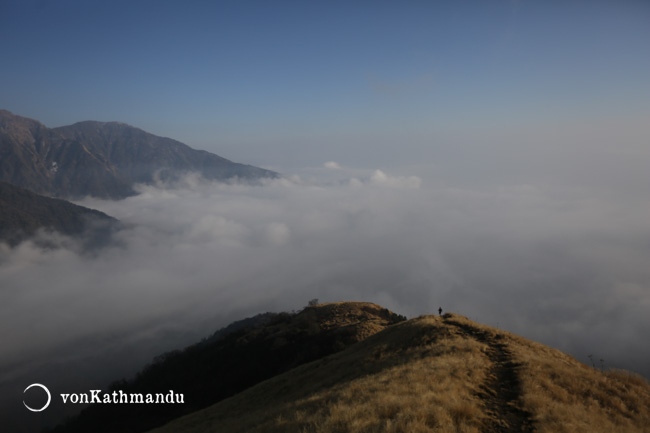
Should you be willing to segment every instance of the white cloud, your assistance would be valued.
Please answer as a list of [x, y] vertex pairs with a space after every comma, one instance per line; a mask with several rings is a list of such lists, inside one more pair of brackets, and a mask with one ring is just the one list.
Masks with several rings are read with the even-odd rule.
[[[29, 241], [12, 250], [0, 247], [0, 338], [4, 345], [0, 363], [5, 378], [17, 375], [16, 365], [26, 358], [45, 365], [68, 365], [72, 359], [129, 349], [130, 356], [114, 359], [107, 355], [84, 373], [114, 377], [118, 367], [123, 372], [138, 367], [151, 355], [190, 343], [235, 319], [260, 312], [298, 309], [315, 296], [323, 301], [364, 300], [379, 303], [401, 314], [412, 315], [435, 312], [439, 306], [567, 350], [581, 360], [590, 352], [605, 359], [609, 365], [647, 371], [650, 349], [637, 343], [650, 332], [650, 322], [644, 309], [650, 301], [650, 257], [647, 201], [598, 195], [596, 190], [551, 190], [532, 185], [471, 188], [438, 185], [413, 176], [397, 176], [378, 170], [345, 181], [309, 182], [296, 177], [273, 180], [262, 186], [211, 183], [191, 177], [172, 188], [140, 187], [140, 195], [120, 201], [84, 200], [83, 205], [98, 208], [122, 220], [127, 227], [117, 235], [117, 244], [86, 257], [69, 248], [43, 250]], [[66, 349], [70, 345], [86, 348], [77, 354]]]
[[335, 170], [341, 170], [342, 168], [338, 163], [333, 161], [329, 161], [329, 162], [324, 163], [324, 167], [328, 169]]
[[405, 177], [394, 177], [386, 175], [383, 171], [379, 170], [375, 170], [371, 177], [369, 181], [373, 184], [380, 185], [384, 185], [397, 188], [420, 188], [422, 181], [419, 177], [415, 176]]

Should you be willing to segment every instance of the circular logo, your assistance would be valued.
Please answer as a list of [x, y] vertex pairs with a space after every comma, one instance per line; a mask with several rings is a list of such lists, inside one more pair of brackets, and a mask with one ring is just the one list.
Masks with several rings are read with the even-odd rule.
[[28, 390], [33, 387], [39, 387], [43, 389], [46, 393], [47, 395], [47, 401], [43, 407], [39, 409], [35, 409], [30, 407], [23, 401], [23, 403], [27, 409], [33, 412], [40, 412], [46, 409], [49, 405], [51, 401], [51, 395], [48, 389], [48, 388], [43, 385], [38, 383], [36, 383], [29, 385], [24, 391], [24, 393]]

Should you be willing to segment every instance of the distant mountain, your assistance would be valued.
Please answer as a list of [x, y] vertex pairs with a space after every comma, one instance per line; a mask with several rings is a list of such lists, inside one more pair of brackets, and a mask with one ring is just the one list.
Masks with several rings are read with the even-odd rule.
[[[623, 371], [602, 371], [586, 365], [559, 351], [501, 330], [479, 324], [455, 313], [442, 316], [423, 316], [391, 326], [339, 352], [285, 372], [207, 408], [176, 420], [149, 433], [204, 433], [217, 432], [240, 433], [322, 433], [457, 432], [500, 433], [521, 432], [648, 433], [650, 426], [650, 384], [640, 376]], [[268, 358], [259, 358], [258, 365], [264, 365]]]
[[178, 141], [153, 135], [135, 127], [121, 123], [88, 121], [57, 128], [49, 128], [35, 120], [15, 115], [5, 110], [0, 110], [0, 179], [45, 195], [72, 198], [90, 195], [103, 198], [123, 198], [135, 193], [133, 187], [135, 183], [151, 183], [157, 178], [172, 179], [188, 172], [198, 172], [207, 179], [222, 180], [237, 178], [252, 180], [267, 177], [278, 177], [277, 173], [248, 165], [236, 163], [206, 151], [196, 150]]
[[111, 229], [117, 227], [117, 220], [99, 211], [72, 204], [64, 200], [45, 197], [5, 182], [0, 181], [0, 241], [5, 241], [13, 245], [33, 235], [40, 229], [54, 231], [73, 236], [85, 235], [90, 238], [107, 235]]
[[123, 381], [113, 384], [113, 389], [131, 393], [167, 392], [171, 390], [185, 395], [185, 403], [181, 405], [91, 405], [75, 418], [54, 429], [53, 433], [93, 432], [97, 433], [108, 432], [130, 433], [141, 432], [160, 425], [175, 418], [206, 407], [260, 382], [300, 365], [339, 351], [407, 318], [374, 304], [357, 302], [323, 304], [307, 307], [299, 313], [267, 313], [233, 323], [207, 339], [183, 350], [162, 355], [130, 381]]

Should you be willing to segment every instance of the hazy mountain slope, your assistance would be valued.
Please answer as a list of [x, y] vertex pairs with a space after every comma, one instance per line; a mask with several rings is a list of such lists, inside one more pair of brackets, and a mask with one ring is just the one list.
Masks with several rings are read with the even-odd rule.
[[99, 197], [123, 197], [133, 193], [132, 186], [118, 175], [116, 168], [99, 156], [92, 153], [80, 142], [68, 140], [35, 120], [17, 116], [5, 110], [0, 110], [0, 180], [14, 184], [44, 195], [66, 197], [93, 195]]
[[179, 351], [163, 355], [137, 375], [134, 381], [116, 383], [113, 388], [129, 392], [167, 392], [171, 390], [185, 395], [185, 405], [92, 405], [71, 421], [55, 429], [54, 432], [138, 432], [161, 425], [174, 418], [208, 406], [262, 381], [302, 364], [341, 350], [406, 318], [374, 304], [357, 302], [326, 304], [308, 307], [296, 314], [282, 313], [268, 313], [235, 323], [200, 343]]
[[457, 314], [443, 317], [425, 316], [392, 326], [338, 353], [288, 371], [208, 408], [174, 421], [150, 433], [190, 432], [457, 432], [647, 432], [650, 425], [650, 385], [639, 376], [621, 372], [600, 372], [559, 351], [500, 330], [477, 324]]
[[13, 184], [22, 185], [41, 194], [47, 190], [50, 182], [51, 175], [44, 162], [37, 157], [44, 141], [49, 141], [50, 132], [47, 127], [34, 120], [17, 116], [5, 110], [0, 110], [0, 179]]
[[87, 235], [96, 236], [108, 231], [117, 224], [117, 220], [99, 211], [72, 204], [63, 200], [44, 197], [22, 188], [0, 181], [0, 240], [15, 244], [26, 238], [35, 234], [38, 229], [46, 229], [69, 235]]
[[67, 126], [50, 129], [35, 120], [15, 115], [5, 110], [0, 110], [0, 179], [32, 190], [38, 193], [62, 197], [77, 197], [89, 195], [108, 198], [122, 198], [134, 193], [133, 187], [135, 183], [149, 183], [158, 178], [173, 178], [188, 172], [197, 172], [209, 179], [224, 180], [235, 177], [247, 179], [256, 179], [264, 177], [277, 177], [277, 173], [252, 166], [236, 163], [205, 151], [197, 150], [175, 140], [159, 137], [123, 123], [86, 121]]
[[53, 129], [67, 139], [84, 144], [93, 154], [99, 155], [119, 169], [119, 173], [132, 182], [150, 182], [157, 170], [163, 169], [178, 172], [198, 171], [208, 179], [226, 179], [238, 176], [245, 178], [274, 177], [275, 173], [252, 166], [236, 163], [205, 151], [193, 149], [183, 143], [169, 138], [159, 137], [123, 123], [88, 121]]

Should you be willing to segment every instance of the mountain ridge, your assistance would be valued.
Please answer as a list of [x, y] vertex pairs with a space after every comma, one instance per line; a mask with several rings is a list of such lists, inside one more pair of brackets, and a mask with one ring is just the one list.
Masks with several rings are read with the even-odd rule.
[[227, 432], [317, 432], [322, 433], [345, 432], [465, 432], [470, 433], [525, 432], [548, 433], [562, 432], [607, 433], [614, 431], [645, 432], [650, 424], [650, 386], [646, 380], [632, 373], [617, 371], [601, 372], [560, 351], [502, 330], [479, 324], [457, 314], [423, 316], [393, 325], [339, 352], [300, 366], [265, 381], [207, 408], [173, 421], [148, 433], [169, 433], [179, 431], [190, 433]]
[[172, 407], [154, 405], [143, 406], [117, 405], [91, 405], [76, 417], [53, 429], [50, 433], [105, 432], [133, 433], [146, 431], [172, 419], [200, 409], [237, 393], [253, 385], [297, 366], [339, 351], [406, 318], [375, 304], [360, 302], [314, 304], [294, 313], [266, 313], [232, 323], [204, 340], [181, 350], [162, 354], [137, 374], [134, 379], [117, 381], [109, 388], [132, 392], [167, 392], [172, 389], [185, 395], [185, 404]]
[[234, 178], [249, 180], [255, 180], [266, 177], [274, 178], [279, 175], [272, 171], [232, 161], [204, 150], [197, 150], [177, 140], [151, 134], [141, 129], [122, 122], [104, 122], [89, 120], [50, 129], [37, 120], [16, 115], [6, 110], [0, 110], [0, 180], [26, 188], [40, 194], [66, 198], [76, 198], [89, 195], [101, 198], [119, 199], [136, 194], [133, 188], [136, 183], [153, 183], [156, 179], [171, 180], [176, 179], [188, 172], [197, 172], [209, 180], [226, 180]]
[[102, 239], [106, 240], [111, 231], [119, 226], [118, 220], [99, 211], [74, 204], [61, 199], [45, 197], [8, 183], [0, 181], [0, 241], [4, 241], [13, 246], [28, 238], [34, 236], [39, 230], [56, 231], [65, 235], [82, 237], [87, 242], [93, 243]]
[[[131, 387], [127, 381], [115, 383], [111, 389], [122, 389], [126, 392], [166, 392], [180, 389], [164, 379], [194, 372], [207, 393], [219, 393], [223, 382], [210, 381], [217, 375], [236, 381], [269, 366], [283, 356], [270, 348], [283, 347], [299, 357], [324, 344], [340, 348], [317, 353], [301, 362], [285, 364], [284, 368], [241, 386], [211, 405], [179, 416], [178, 405], [123, 406], [115, 405], [92, 406], [77, 418], [52, 430], [57, 433], [86, 431], [170, 433], [180, 431], [191, 433], [226, 432], [317, 432], [321, 433], [430, 432], [498, 433], [505, 432], [567, 433], [644, 432], [650, 423], [650, 384], [640, 376], [624, 371], [599, 371], [558, 350], [502, 330], [474, 322], [459, 314], [427, 315], [408, 320], [376, 304], [360, 302], [338, 302], [309, 306], [298, 313], [267, 313], [233, 323], [184, 351], [167, 353], [138, 375], [149, 379], [140, 387]], [[245, 349], [230, 360], [240, 371], [215, 362], [202, 351], [210, 347]], [[106, 410], [109, 422], [90, 416]], [[190, 359], [204, 359], [209, 369], [204, 370]], [[151, 422], [161, 425], [151, 430], [145, 429]], [[176, 365], [162, 376], [165, 365]], [[336, 340], [345, 335], [354, 336], [352, 340]], [[227, 360], [236, 352], [225, 351]], [[148, 412], [155, 406], [159, 416]], [[185, 399], [194, 392], [186, 389]]]

